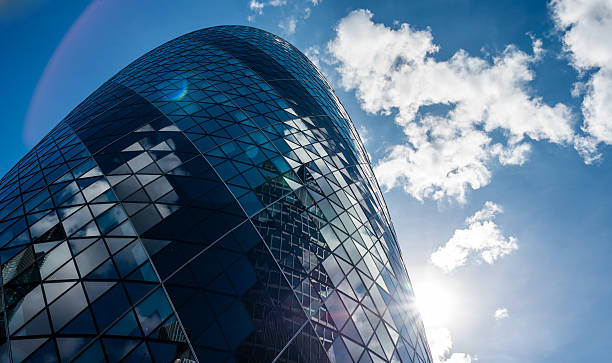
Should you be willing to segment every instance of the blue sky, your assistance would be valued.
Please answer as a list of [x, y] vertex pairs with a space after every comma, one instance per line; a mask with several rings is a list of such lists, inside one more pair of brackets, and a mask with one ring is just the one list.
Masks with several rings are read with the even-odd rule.
[[612, 48], [612, 0], [498, 1], [441, 0], [385, 1], [278, 0], [202, 1], [92, 1], [8, 0], [0, 3], [0, 80], [0, 101], [4, 129], [0, 136], [0, 174], [4, 173], [76, 105], [117, 71], [150, 49], [187, 32], [218, 24], [244, 24], [263, 28], [287, 39], [317, 62], [334, 87], [362, 135], [384, 192], [423, 313], [430, 341], [440, 362], [552, 362], [607, 361], [612, 353], [612, 319], [609, 313], [612, 242], [612, 201], [608, 189], [612, 182]]

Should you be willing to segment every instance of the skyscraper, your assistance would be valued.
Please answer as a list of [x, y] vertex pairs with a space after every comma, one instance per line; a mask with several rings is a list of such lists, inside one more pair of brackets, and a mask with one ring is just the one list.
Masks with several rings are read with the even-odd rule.
[[365, 151], [346, 112], [326, 80], [303, 54], [284, 40], [262, 30], [239, 26], [221, 26], [193, 32], [171, 41], [142, 56], [105, 83], [77, 107], [0, 180], [0, 260], [2, 264], [0, 361], [62, 361], [249, 362], [431, 362], [431, 357], [392, 225]]

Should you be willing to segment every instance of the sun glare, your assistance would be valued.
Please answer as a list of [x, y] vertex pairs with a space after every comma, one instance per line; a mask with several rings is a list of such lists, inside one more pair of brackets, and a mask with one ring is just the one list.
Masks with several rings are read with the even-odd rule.
[[419, 286], [415, 288], [417, 306], [421, 314], [425, 326], [430, 327], [438, 327], [447, 325], [453, 315], [454, 295], [452, 291], [442, 284], [431, 282], [426, 282], [423, 284], [419, 284]]

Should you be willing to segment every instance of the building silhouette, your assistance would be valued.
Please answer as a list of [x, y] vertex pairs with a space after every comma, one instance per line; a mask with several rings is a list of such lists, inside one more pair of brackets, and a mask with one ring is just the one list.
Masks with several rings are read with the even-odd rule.
[[2, 268], [0, 331], [0, 361], [149, 362], [428, 362], [432, 360], [389, 215], [365, 151], [350, 118], [324, 77], [302, 53], [285, 41], [265, 31], [243, 26], [219, 26], [187, 34], [148, 52], [110, 79], [79, 105], [0, 180], [0, 260]]

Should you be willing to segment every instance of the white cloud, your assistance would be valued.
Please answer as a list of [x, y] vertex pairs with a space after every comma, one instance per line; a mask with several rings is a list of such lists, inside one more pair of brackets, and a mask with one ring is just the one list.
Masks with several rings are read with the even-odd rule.
[[[534, 38], [532, 55], [509, 45], [501, 54], [489, 59], [470, 56], [466, 51], [458, 50], [449, 60], [439, 61], [432, 57], [438, 50], [430, 30], [416, 30], [404, 23], [394, 29], [372, 22], [373, 14], [365, 9], [352, 12], [337, 25], [335, 38], [328, 45], [328, 50], [335, 59], [342, 86], [347, 90], [354, 90], [364, 110], [371, 113], [395, 114], [395, 119], [405, 135], [405, 142], [391, 148], [375, 169], [379, 180], [385, 188], [401, 187], [417, 199], [432, 198], [438, 200], [450, 197], [464, 203], [467, 191], [487, 185], [491, 181], [491, 164], [520, 165], [527, 160], [531, 140], [546, 140], [553, 143], [566, 144], [573, 142], [574, 134], [569, 108], [562, 104], [551, 106], [544, 103], [541, 98], [529, 95], [528, 84], [535, 76], [530, 67], [542, 54], [541, 42]], [[445, 107], [445, 112], [430, 112], [424, 108], [433, 105]], [[494, 140], [492, 132], [497, 130], [502, 137]]]
[[447, 359], [440, 362], [443, 363], [470, 363], [474, 361], [476, 361], [476, 359], [469, 355], [465, 353], [452, 353], [450, 357]]
[[609, 38], [612, 33], [612, 0], [553, 0], [550, 4], [556, 27], [563, 32], [563, 39], [564, 47], [570, 57], [573, 66], [584, 75], [588, 72], [592, 73], [586, 82], [579, 82], [576, 90], [584, 92], [584, 97], [582, 105], [583, 122], [582, 129], [588, 136], [579, 140], [576, 149], [584, 156], [587, 164], [602, 157], [597, 151], [598, 143], [612, 144], [612, 43]]
[[304, 50], [304, 53], [311, 62], [313, 62], [317, 68], [320, 68], [320, 61], [319, 57], [321, 52], [318, 46], [310, 46]]
[[283, 19], [278, 23], [278, 27], [286, 34], [294, 34], [298, 24], [302, 20], [309, 19], [312, 13], [312, 8], [320, 4], [320, 0], [299, 1], [277, 0], [269, 0], [265, 1], [259, 0], [250, 0], [249, 7], [252, 12], [247, 18], [249, 22], [255, 21], [256, 17], [264, 14], [264, 8], [279, 8], [267, 14], [270, 16], [274, 16], [275, 19]]
[[287, 1], [285, 0], [270, 0], [268, 4], [271, 6], [277, 7], [279, 6], [283, 6], [287, 4]]
[[499, 321], [500, 320], [509, 318], [509, 314], [507, 308], [500, 308], [495, 311], [494, 316], [495, 320]]
[[362, 142], [364, 145], [368, 143], [369, 141], [369, 131], [365, 126], [361, 125], [358, 128], [358, 132]]
[[494, 219], [497, 214], [503, 213], [502, 207], [488, 200], [480, 211], [479, 209], [473, 216], [466, 218], [466, 223], [470, 225], [478, 222], [485, 221], [489, 221]]
[[297, 19], [293, 16], [290, 16], [283, 21], [278, 24], [279, 28], [281, 28], [285, 33], [289, 34], [293, 34], [295, 31], [297, 23]]
[[271, 0], [267, 2], [260, 1], [256, 0], [250, 0], [249, 5], [249, 9], [254, 13], [247, 17], [249, 22], [251, 22], [255, 20], [256, 15], [263, 15], [263, 11], [266, 6], [279, 7], [283, 6], [287, 4], [287, 0]]
[[256, 0], [251, 0], [249, 4], [249, 6], [250, 10], [251, 10], [258, 14], [263, 14], [264, 3]]
[[437, 328], [433, 329], [427, 329], [426, 333], [431, 352], [434, 359], [443, 359], [452, 347], [452, 341], [450, 331], [446, 328]]
[[320, 49], [316, 46], [311, 46], [307, 48], [306, 48], [304, 52], [304, 53], [309, 60], [319, 69], [321, 69]]
[[566, 50], [570, 52], [575, 66], [579, 69], [585, 69], [593, 67], [610, 67], [612, 63], [612, 44], [609, 40], [612, 29], [612, 2], [608, 0], [554, 0], [550, 3], [553, 13], [553, 18], [557, 26], [565, 32], [563, 39]]
[[456, 230], [453, 235], [444, 246], [438, 248], [435, 252], [431, 254], [431, 262], [446, 272], [449, 272], [460, 266], [465, 265], [469, 260], [473, 260], [479, 263], [483, 261], [489, 264], [493, 264], [498, 259], [510, 253], [518, 248], [515, 237], [508, 237], [504, 236], [501, 230], [494, 221], [496, 215], [502, 212], [502, 208], [493, 202], [487, 201], [482, 209], [478, 211], [472, 216], [466, 219], [467, 228]]
[[450, 353], [453, 345], [451, 335], [449, 329], [445, 328], [431, 328], [426, 330], [427, 338], [433, 358], [435, 363], [470, 363], [476, 359], [469, 355], [464, 353]]

